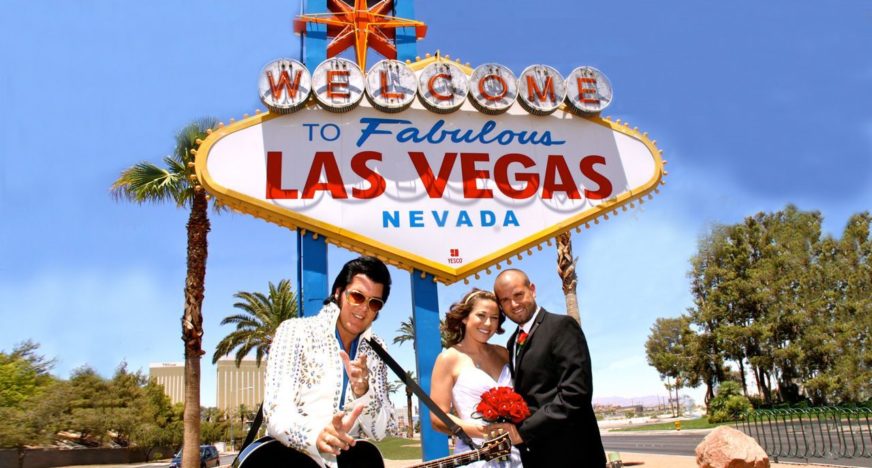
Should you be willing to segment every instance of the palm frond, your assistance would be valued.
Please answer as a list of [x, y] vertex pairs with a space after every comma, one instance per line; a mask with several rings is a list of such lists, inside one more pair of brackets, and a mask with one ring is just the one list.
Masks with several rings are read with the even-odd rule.
[[225, 317], [220, 323], [222, 325], [232, 324], [236, 324], [237, 328], [242, 327], [252, 326], [256, 327], [262, 325], [262, 322], [253, 318], [249, 315], [241, 314], [236, 314], [229, 316]]
[[193, 122], [185, 127], [175, 136], [176, 144], [173, 154], [163, 158], [165, 169], [148, 162], [141, 162], [123, 171], [117, 180], [111, 185], [110, 192], [116, 200], [123, 199], [133, 201], [140, 204], [146, 202], [162, 202], [173, 200], [179, 207], [188, 206], [191, 202], [193, 195], [193, 188], [189, 178], [195, 171], [187, 165], [195, 159], [190, 151], [199, 145], [195, 140], [207, 138], [207, 129], [216, 127], [217, 119], [205, 118]]
[[237, 368], [240, 367], [241, 361], [248, 355], [252, 348], [256, 347], [256, 343], [250, 341], [246, 341], [243, 345], [239, 347], [235, 356], [235, 364]]
[[233, 304], [233, 307], [240, 309], [247, 312], [252, 315], [259, 316], [263, 314], [270, 309], [270, 299], [262, 293], [258, 292], [249, 292], [241, 291], [234, 294], [234, 297], [242, 300]]
[[193, 187], [189, 178], [195, 172], [192, 168], [188, 168], [185, 163], [178, 161], [171, 156], [166, 156], [163, 160], [169, 172], [177, 175], [180, 185], [183, 189], [174, 193], [174, 200], [178, 207], [188, 206], [193, 196]]
[[223, 356], [231, 354], [236, 349], [235, 357], [238, 365], [245, 356], [255, 351], [258, 365], [266, 354], [277, 329], [283, 321], [298, 316], [298, 309], [295, 295], [292, 290], [290, 281], [282, 280], [276, 286], [270, 281], [267, 294], [260, 292], [239, 291], [233, 296], [240, 300], [232, 304], [234, 308], [238, 309], [242, 312], [223, 318], [221, 325], [235, 325], [236, 329], [223, 338], [217, 345], [213, 358], [213, 363]]
[[182, 175], [190, 172], [190, 171], [185, 162], [177, 160], [174, 156], [165, 156], [163, 159], [168, 171], [177, 174]]
[[261, 364], [264, 356], [266, 355], [265, 351], [262, 347], [258, 347], [256, 350], [256, 364], [259, 368]]
[[207, 130], [216, 128], [218, 123], [216, 118], [207, 117], [195, 121], [189, 124], [180, 131], [176, 136], [176, 144], [173, 156], [184, 165], [195, 160], [190, 150], [199, 146], [196, 139], [205, 139], [207, 135]]
[[235, 348], [242, 346], [251, 341], [251, 334], [246, 330], [237, 330], [230, 333], [226, 336], [217, 344], [213, 357], [213, 364], [218, 362], [217, 361], [222, 357], [229, 355]]
[[148, 162], [140, 162], [125, 170], [113, 184], [110, 189], [114, 198], [132, 201], [140, 204], [146, 202], [163, 202], [177, 199], [178, 193], [185, 190], [185, 183], [179, 175]]
[[227, 212], [231, 210], [231, 208], [216, 198], [213, 198], [212, 207], [214, 213], [219, 214]]
[[399, 328], [397, 330], [398, 335], [394, 337], [393, 344], [401, 344], [407, 341], [412, 341], [413, 345], [415, 342], [415, 323], [414, 316], [410, 316], [407, 321], [402, 321]]

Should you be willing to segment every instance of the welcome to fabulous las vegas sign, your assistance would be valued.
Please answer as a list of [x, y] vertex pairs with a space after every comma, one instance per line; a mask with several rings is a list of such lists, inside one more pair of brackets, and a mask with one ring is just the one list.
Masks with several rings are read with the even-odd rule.
[[365, 73], [353, 61], [331, 57], [311, 72], [297, 60], [281, 59], [268, 64], [259, 75], [259, 94], [270, 111], [215, 129], [197, 150], [196, 168], [199, 181], [209, 192], [231, 207], [281, 225], [310, 231], [341, 247], [378, 256], [395, 265], [432, 274], [437, 280], [450, 284], [536, 248], [562, 232], [605, 219], [652, 192], [662, 183], [663, 162], [653, 140], [637, 130], [598, 115], [612, 100], [611, 84], [598, 69], [579, 66], [566, 77], [547, 65], [531, 65], [516, 77], [508, 67], [486, 63], [474, 69], [439, 55], [410, 63], [382, 60]]

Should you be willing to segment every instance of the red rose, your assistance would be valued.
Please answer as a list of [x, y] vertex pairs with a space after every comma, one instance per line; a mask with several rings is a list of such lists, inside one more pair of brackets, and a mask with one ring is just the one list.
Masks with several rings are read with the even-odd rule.
[[523, 398], [510, 387], [497, 387], [488, 390], [482, 394], [480, 403], [476, 406], [477, 416], [489, 422], [505, 422], [510, 421], [516, 423], [520, 422], [530, 415], [529, 409]]
[[482, 413], [486, 410], [488, 409], [493, 410], [492, 406], [487, 403], [488, 402], [482, 401], [477, 405], [476, 410], [477, 412]]
[[530, 413], [528, 408], [525, 403], [521, 403], [512, 405], [509, 411], [510, 417], [513, 423], [519, 423], [528, 417]]

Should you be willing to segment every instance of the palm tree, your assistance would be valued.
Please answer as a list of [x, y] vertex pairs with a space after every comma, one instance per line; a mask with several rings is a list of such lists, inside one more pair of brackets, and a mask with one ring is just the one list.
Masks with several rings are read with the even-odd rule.
[[[400, 326], [397, 330], [398, 335], [393, 338], [393, 344], [401, 344], [407, 341], [411, 341], [414, 348], [415, 343], [415, 323], [414, 316], [409, 316], [408, 320], [401, 322]], [[414, 434], [414, 429], [412, 417], [412, 397], [413, 393], [410, 387], [406, 385], [403, 381], [397, 380], [396, 385], [405, 385], [407, 400], [407, 418], [408, 422], [407, 431], [407, 438], [413, 438]], [[414, 380], [414, 372], [406, 370], [406, 378]]]
[[399, 380], [395, 380], [395, 381], [387, 383], [387, 389], [388, 393], [392, 395], [393, 394], [399, 391], [405, 385]]
[[175, 136], [176, 144], [173, 154], [163, 158], [166, 167], [160, 167], [148, 162], [141, 162], [123, 171], [111, 188], [111, 192], [116, 199], [122, 199], [141, 204], [145, 202], [175, 202], [177, 207], [190, 209], [187, 227], [187, 271], [184, 290], [185, 302], [182, 320], [182, 338], [185, 348], [184, 450], [182, 459], [184, 468], [195, 468], [199, 466], [200, 412], [200, 359], [204, 353], [202, 349], [202, 309], [208, 244], [206, 239], [211, 226], [208, 217], [209, 199], [204, 189], [196, 182], [193, 151], [217, 123], [213, 118], [192, 122]]
[[[395, 380], [387, 383], [387, 391], [389, 395], [393, 395], [399, 391], [404, 387], [404, 383], [399, 380]], [[400, 436], [400, 433], [398, 431], [389, 435], [396, 436]]]
[[560, 234], [556, 237], [557, 257], [557, 271], [561, 280], [566, 302], [567, 315], [571, 316], [581, 325], [580, 315], [576, 290], [577, 282], [577, 275], [575, 269], [577, 262], [577, 258], [573, 258], [571, 236], [568, 231]]
[[400, 326], [397, 330], [398, 335], [394, 337], [393, 344], [402, 344], [407, 341], [411, 341], [414, 349], [415, 337], [415, 323], [414, 316], [409, 316], [408, 320], [401, 322]]
[[[397, 389], [404, 386], [405, 388], [407, 399], [407, 438], [412, 439], [414, 436], [413, 416], [412, 411], [412, 399], [413, 393], [410, 387], [401, 380], [396, 380], [393, 384]], [[415, 381], [414, 372], [406, 370], [405, 372], [408, 379]]]
[[[407, 341], [411, 341], [414, 349], [415, 343], [415, 323], [414, 316], [409, 316], [408, 320], [401, 322], [400, 326], [397, 330], [398, 335], [394, 337], [393, 344], [402, 344]], [[446, 348], [446, 337], [445, 333], [440, 326], [440, 337], [442, 348]], [[444, 320], [440, 320], [440, 325], [444, 322]]]
[[220, 419], [221, 411], [216, 407], [201, 407], [201, 418], [203, 421], [216, 422]]
[[252, 350], [256, 350], [256, 362], [259, 367], [263, 357], [268, 351], [277, 329], [283, 321], [298, 316], [297, 301], [289, 280], [280, 280], [277, 286], [269, 281], [269, 293], [239, 291], [233, 296], [241, 300], [232, 306], [243, 311], [243, 313], [228, 316], [221, 321], [221, 325], [236, 324], [236, 329], [223, 338], [218, 344], [212, 358], [213, 364], [217, 363], [219, 358], [230, 354], [234, 349], [238, 348], [235, 356], [236, 366], [239, 367], [241, 360]]

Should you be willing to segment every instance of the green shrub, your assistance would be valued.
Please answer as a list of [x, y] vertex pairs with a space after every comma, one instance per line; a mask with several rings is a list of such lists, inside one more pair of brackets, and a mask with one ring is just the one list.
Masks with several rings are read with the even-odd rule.
[[755, 409], [763, 408], [765, 406], [765, 402], [762, 396], [758, 395], [752, 395], [748, 397], [748, 398], [752, 405]]
[[717, 395], [712, 400], [710, 404], [708, 419], [709, 423], [715, 423], [729, 421], [733, 421], [741, 418], [747, 413], [754, 410], [750, 400], [741, 393], [741, 389], [738, 383], [730, 381], [721, 383], [718, 388]]

